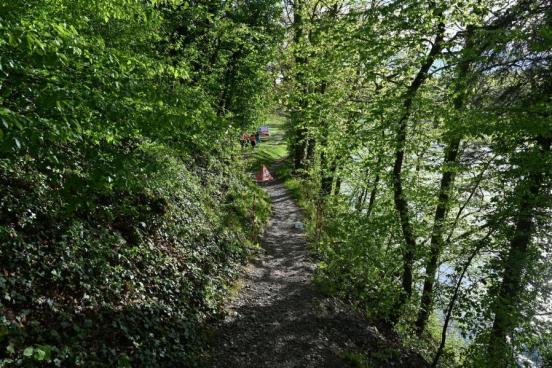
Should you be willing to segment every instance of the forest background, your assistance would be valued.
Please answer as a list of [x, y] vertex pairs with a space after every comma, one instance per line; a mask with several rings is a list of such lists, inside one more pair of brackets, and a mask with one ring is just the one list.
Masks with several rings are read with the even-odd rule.
[[239, 135], [266, 122], [268, 114], [276, 110], [286, 118], [286, 136], [290, 157], [281, 173], [305, 209], [310, 243], [320, 262], [316, 279], [322, 289], [352, 303], [368, 317], [400, 333], [404, 344], [418, 350], [434, 366], [498, 367], [552, 364], [550, 210], [552, 119], [552, 2], [544, 0], [493, 1], [485, 0], [340, 1], [336, 0], [255, 1], [17, 0], [0, 3], [0, 334], [1, 366], [199, 366], [205, 324], [219, 317], [231, 281], [254, 246], [270, 210], [266, 197], [252, 182], [238, 142]]

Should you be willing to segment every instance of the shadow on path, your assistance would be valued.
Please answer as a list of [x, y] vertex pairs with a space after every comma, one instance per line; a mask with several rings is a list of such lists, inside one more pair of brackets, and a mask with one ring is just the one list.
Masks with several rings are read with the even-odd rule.
[[[220, 327], [216, 337], [210, 366], [214, 368], [249, 368], [276, 367], [281, 368], [302, 367], [350, 367], [339, 355], [344, 352], [386, 351], [388, 344], [379, 333], [346, 305], [317, 291], [312, 284], [312, 275], [316, 264], [309, 258], [304, 232], [294, 227], [294, 223], [303, 221], [301, 212], [281, 182], [274, 181], [264, 186], [272, 201], [272, 214], [262, 241], [265, 252], [249, 265], [243, 277], [244, 285], [238, 296], [228, 307], [229, 313]], [[421, 365], [398, 357], [381, 366], [413, 367]]]

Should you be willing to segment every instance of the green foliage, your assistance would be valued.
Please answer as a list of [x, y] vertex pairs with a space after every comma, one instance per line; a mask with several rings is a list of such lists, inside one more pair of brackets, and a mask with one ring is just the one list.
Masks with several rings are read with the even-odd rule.
[[[330, 1], [323, 4], [305, 0], [288, 3], [289, 29], [281, 63], [281, 98], [288, 112], [286, 134], [292, 158], [287, 182], [305, 209], [310, 238], [321, 259], [316, 279], [324, 289], [349, 301], [365, 311], [370, 318], [391, 322], [407, 344], [415, 347], [431, 362], [438, 354], [441, 366], [516, 366], [530, 358], [540, 364], [539, 354], [546, 354], [541, 341], [550, 325], [550, 298], [550, 227], [551, 144], [550, 23], [549, 2], [453, 1]], [[456, 336], [460, 333], [470, 343], [467, 349], [457, 348]], [[438, 323], [428, 326], [427, 319], [433, 313], [440, 316]], [[449, 341], [438, 351], [443, 331]]]
[[261, 137], [261, 143], [257, 145], [253, 151], [249, 145], [245, 148], [245, 152], [252, 150], [252, 151], [248, 158], [250, 162], [250, 168], [254, 171], [258, 170], [261, 165], [265, 165], [268, 167], [275, 163], [284, 159], [288, 154], [287, 147], [283, 137], [283, 126], [285, 119], [283, 116], [273, 115], [264, 123], [269, 127], [269, 137]]
[[401, 354], [400, 350], [394, 347], [389, 346], [387, 347], [382, 347], [378, 350], [372, 351], [366, 354], [360, 353], [345, 352], [339, 355], [345, 361], [353, 368], [372, 368], [384, 366], [388, 365], [390, 361], [396, 360]]
[[[353, 303], [370, 317], [393, 324], [405, 341], [431, 359], [442, 353], [441, 366], [515, 366], [529, 357], [545, 365], [550, 361], [550, 229], [552, 147], [551, 19], [548, 0], [524, 1], [290, 1], [92, 0], [13, 0], [0, 2], [0, 354], [3, 366], [191, 366], [201, 352], [201, 324], [217, 316], [229, 281], [254, 244], [269, 213], [267, 198], [244, 172], [291, 156], [277, 172], [305, 210], [307, 232], [322, 262], [315, 276], [324, 289]], [[271, 117], [272, 135], [286, 138], [288, 150], [275, 138], [250, 151], [238, 150], [239, 135], [261, 125], [276, 99], [284, 106], [286, 119]], [[470, 339], [467, 349], [457, 349], [454, 338], [437, 351], [434, 340], [459, 333]], [[426, 321], [435, 309], [443, 319]]]
[[219, 315], [230, 282], [267, 219], [269, 211], [267, 199], [246, 173], [237, 142], [240, 130], [260, 123], [268, 100], [266, 67], [278, 38], [277, 5], [274, 1], [194, 6], [184, 1], [14, 1], [0, 3], [0, 298], [0, 366], [172, 367], [197, 365], [202, 343], [202, 325]]
[[353, 367], [356, 368], [370, 368], [375, 367], [369, 363], [369, 359], [363, 354], [359, 354], [348, 352], [344, 352], [346, 353], [341, 354], [341, 358]]
[[[330, 283], [336, 294], [358, 305], [371, 318], [385, 320], [393, 309], [397, 293], [396, 279], [400, 268], [400, 259], [398, 254], [394, 251], [383, 248], [377, 241], [381, 237], [388, 237], [387, 243], [391, 241], [393, 236], [388, 227], [378, 226], [391, 219], [377, 217], [373, 218], [374, 223], [366, 223], [363, 219], [346, 212], [345, 206], [340, 207], [345, 213], [337, 212], [336, 206], [332, 206], [327, 211], [332, 211], [333, 217], [324, 216], [324, 233], [319, 239], [319, 250], [322, 256], [322, 262], [317, 271], [317, 276], [321, 283]], [[373, 280], [380, 280], [376, 284]], [[362, 243], [362, 247], [357, 246]]]
[[[225, 294], [226, 282], [235, 275], [236, 266], [245, 258], [247, 238], [262, 226], [268, 214], [266, 199], [252, 187], [246, 175], [227, 171], [227, 166], [213, 161], [208, 170], [197, 168], [198, 172], [189, 171], [171, 150], [144, 142], [122, 152], [101, 152], [103, 157], [122, 162], [132, 177], [121, 176], [118, 180], [131, 179], [137, 187], [119, 186], [116, 179], [110, 188], [97, 187], [81, 172], [62, 171], [64, 189], [51, 190], [46, 176], [27, 163], [21, 162], [14, 168], [2, 167], [3, 197], [2, 210], [10, 219], [1, 228], [3, 274], [2, 279], [3, 321], [12, 353], [7, 355], [6, 364], [25, 363], [19, 357], [39, 358], [64, 365], [100, 365], [104, 362], [123, 362], [118, 356], [124, 352], [134, 364], [169, 366], [178, 361], [193, 361], [194, 348], [200, 340], [199, 324], [217, 314]], [[51, 345], [50, 353], [31, 352], [30, 344]], [[251, 202], [238, 200], [256, 193], [258, 213], [252, 214]], [[225, 178], [226, 191], [221, 191], [221, 177]], [[77, 188], [70, 183], [78, 178]], [[257, 218], [252, 228], [253, 215]]]

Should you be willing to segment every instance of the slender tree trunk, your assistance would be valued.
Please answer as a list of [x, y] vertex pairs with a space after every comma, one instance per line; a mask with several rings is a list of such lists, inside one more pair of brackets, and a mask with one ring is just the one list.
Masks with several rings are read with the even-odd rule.
[[[430, 250], [426, 265], [424, 282], [420, 306], [416, 323], [416, 330], [419, 336], [423, 333], [426, 327], [428, 319], [433, 307], [434, 291], [434, 286], [438, 269], [440, 256], [443, 250], [444, 244], [445, 223], [450, 203], [450, 193], [454, 185], [455, 176], [454, 167], [458, 160], [458, 155], [461, 139], [460, 135], [452, 134], [448, 142], [442, 167], [443, 171], [439, 190], [437, 206], [435, 212], [430, 243]], [[472, 26], [468, 26], [466, 32], [465, 44], [462, 58], [458, 65], [454, 93], [455, 97], [453, 103], [456, 112], [460, 112], [463, 108], [467, 86], [470, 83], [468, 74], [470, 65], [474, 58], [474, 30]]]
[[378, 172], [375, 178], [374, 182], [370, 195], [369, 201], [367, 209], [366, 216], [367, 220], [369, 218], [373, 210], [378, 189], [378, 185], [380, 180], [380, 176], [379, 172]]
[[432, 361], [431, 366], [432, 368], [436, 367], [445, 347], [448, 327], [451, 320], [453, 311], [457, 300], [460, 295], [461, 288], [465, 275], [473, 260], [483, 247], [487, 240], [492, 235], [493, 231], [492, 229], [487, 235], [480, 240], [466, 261], [458, 278], [451, 298], [447, 307], [441, 333], [441, 340], [437, 351]]
[[442, 175], [439, 192], [437, 206], [435, 211], [433, 227], [430, 244], [430, 253], [426, 264], [425, 277], [420, 307], [416, 324], [417, 333], [420, 334], [424, 331], [433, 306], [433, 290], [440, 257], [443, 247], [443, 235], [445, 231], [444, 223], [448, 212], [450, 200], [450, 193], [454, 183], [454, 170], [451, 166], [457, 162], [460, 143], [460, 137], [453, 137], [449, 143], [445, 152], [445, 159], [443, 163], [444, 171]]
[[337, 164], [335, 173], [334, 171], [335, 183], [332, 194], [335, 195], [339, 195], [341, 190], [342, 179], [340, 175], [339, 177], [337, 174]]
[[327, 154], [324, 152], [322, 152], [321, 157], [321, 172], [322, 176], [320, 186], [320, 196], [322, 197], [326, 196], [330, 194], [333, 182], [333, 177], [331, 172], [331, 168], [327, 168]]
[[398, 122], [398, 127], [395, 140], [396, 142], [395, 159], [393, 170], [394, 204], [398, 214], [405, 244], [403, 252], [403, 263], [402, 286], [403, 291], [395, 307], [395, 311], [392, 317], [392, 322], [396, 322], [398, 318], [400, 309], [412, 295], [413, 271], [413, 265], [415, 258], [415, 253], [417, 246], [409, 215], [408, 203], [403, 191], [402, 178], [402, 167], [404, 159], [407, 131], [407, 125], [411, 112], [413, 101], [419, 89], [428, 77], [428, 71], [441, 51], [442, 44], [444, 36], [445, 25], [441, 21], [438, 25], [435, 39], [429, 53], [414, 79], [405, 94], [403, 102], [403, 113]]
[[[298, 119], [299, 125], [303, 127], [298, 129], [293, 151], [294, 155], [294, 171], [298, 171], [305, 168], [306, 164], [312, 162], [315, 154], [316, 146], [319, 142], [311, 135], [309, 137], [308, 131], [303, 124], [305, 123], [303, 113], [308, 108], [308, 103], [305, 97], [314, 89], [308, 87], [308, 83], [301, 70], [308, 63], [308, 59], [311, 55], [305, 56], [296, 51], [294, 54], [295, 61], [299, 68], [296, 78], [302, 93], [300, 97], [299, 109], [296, 114], [300, 118]], [[294, 0], [293, 4], [294, 12], [294, 19], [293, 26], [295, 31], [294, 36], [294, 43], [299, 45], [304, 37], [312, 44], [317, 44], [318, 40], [318, 35], [312, 31], [305, 34], [303, 15], [304, 0]], [[337, 17], [339, 10], [339, 4], [335, 3], [330, 9], [328, 15], [329, 19], [333, 20]], [[327, 81], [323, 81], [315, 91], [320, 94], [324, 94], [327, 86]]]
[[[293, 138], [292, 149], [294, 169], [295, 172], [302, 168], [304, 158], [306, 149], [306, 140], [305, 138], [306, 134], [306, 130], [302, 127], [296, 130], [295, 135]], [[299, 120], [293, 119], [295, 122]]]
[[377, 161], [376, 166], [376, 175], [374, 181], [372, 185], [372, 189], [370, 193], [370, 197], [369, 201], [366, 216], [367, 220], [370, 216], [374, 207], [380, 179], [381, 164], [382, 158], [382, 154], [380, 154]]
[[[372, 188], [370, 192], [369, 202], [368, 205], [365, 220], [368, 220], [370, 217], [375, 204], [375, 200], [378, 192], [378, 187], [381, 176], [382, 160], [384, 153], [382, 149], [378, 154], [375, 169], [376, 175], [372, 184]], [[382, 129], [382, 136], [381, 138], [382, 142], [385, 141], [385, 130]], [[366, 198], [363, 199], [362, 205], [365, 202]], [[365, 197], [367, 194], [365, 191]]]
[[[304, 138], [306, 149], [300, 168], [304, 168], [307, 165], [312, 163], [314, 159], [317, 145], [325, 147], [327, 143], [328, 124], [324, 117], [318, 117], [320, 123], [319, 127], [323, 133], [321, 138], [312, 135], [308, 135]], [[327, 162], [322, 155], [322, 160], [321, 165], [323, 173], [322, 184], [322, 196], [330, 194], [333, 181], [333, 177], [325, 178], [325, 170], [334, 163]], [[323, 80], [315, 87], [310, 86], [310, 91], [304, 90], [304, 96], [311, 91], [321, 96], [324, 95], [328, 85], [329, 80]], [[309, 31], [307, 37], [311, 45], [317, 46], [320, 41], [320, 31], [315, 28]], [[334, 21], [338, 15], [339, 9], [339, 3], [335, 3], [330, 8], [330, 10], [327, 14], [329, 20]], [[309, 56], [316, 57], [315, 52], [311, 52]], [[307, 64], [306, 59], [301, 64]]]
[[340, 187], [341, 185], [341, 181], [340, 177], [337, 176], [338, 167], [338, 163], [339, 159], [335, 157], [332, 161], [331, 170], [331, 175], [329, 179], [331, 179], [331, 195], [339, 194]]
[[360, 213], [362, 211], [363, 205], [364, 205], [367, 193], [367, 188], [363, 187], [361, 190], [360, 194], [357, 198], [356, 204], [355, 207], [356, 211]]
[[398, 212], [404, 240], [405, 244], [403, 252], [403, 267], [402, 284], [403, 292], [399, 301], [399, 305], [395, 308], [400, 308], [412, 294], [412, 283], [413, 279], [412, 272], [415, 251], [417, 246], [410, 219], [407, 201], [403, 194], [402, 179], [402, 166], [404, 158], [404, 153], [406, 142], [406, 127], [407, 116], [403, 116], [399, 124], [399, 129], [397, 133], [397, 142], [394, 167], [393, 168], [394, 201], [397, 212]]
[[336, 158], [332, 159], [328, 169], [327, 174], [325, 168], [327, 160], [324, 153], [321, 162], [322, 160], [322, 165], [323, 175], [321, 183], [321, 192], [322, 196], [333, 194], [334, 180], [337, 187], [337, 183], [336, 176], [338, 165], [338, 159]]
[[[529, 266], [529, 247], [534, 230], [534, 224], [533, 219], [541, 187], [544, 181], [544, 174], [537, 165], [526, 178], [518, 183], [515, 190], [515, 194], [519, 201], [514, 233], [511, 240], [508, 254], [504, 263], [502, 282], [497, 296], [492, 306], [492, 310], [495, 316], [487, 349], [487, 362], [489, 367], [506, 367], [510, 362], [509, 356], [510, 348], [507, 339], [519, 322], [518, 306], [522, 290], [525, 286], [521, 279]], [[551, 139], [539, 139], [541, 148], [541, 154], [550, 154]]]
[[316, 146], [316, 140], [313, 138], [307, 138], [306, 140], [306, 144], [305, 151], [303, 159], [303, 167], [305, 165], [304, 164], [310, 162], [314, 159], [314, 155]]

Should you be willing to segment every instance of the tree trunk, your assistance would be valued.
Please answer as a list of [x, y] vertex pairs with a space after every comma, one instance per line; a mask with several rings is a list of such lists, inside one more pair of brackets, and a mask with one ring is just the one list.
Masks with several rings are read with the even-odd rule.
[[321, 176], [322, 174], [320, 185], [320, 197], [324, 197], [330, 194], [333, 182], [333, 177], [331, 169], [328, 164], [327, 154], [324, 152], [322, 152], [320, 161], [321, 171]]
[[[528, 261], [529, 254], [528, 250], [534, 230], [533, 219], [541, 187], [544, 180], [544, 174], [538, 165], [534, 167], [525, 180], [521, 180], [516, 186], [515, 195], [519, 200], [514, 233], [511, 240], [508, 254], [504, 263], [502, 282], [497, 296], [491, 308], [495, 315], [487, 350], [487, 362], [489, 367], [506, 367], [510, 362], [509, 356], [510, 348], [507, 338], [518, 324], [519, 320], [518, 306], [521, 292], [525, 286], [522, 281], [522, 277], [529, 266]], [[551, 140], [540, 138], [539, 142], [541, 147], [540, 155], [549, 154]]]
[[303, 162], [306, 163], [310, 162], [314, 159], [314, 155], [316, 146], [316, 140], [313, 138], [307, 138], [306, 141], [305, 154], [304, 152]]
[[[293, 138], [292, 147], [291, 147], [293, 158], [293, 167], [295, 172], [303, 168], [303, 162], [305, 154], [306, 148], [306, 130], [302, 127], [296, 130], [295, 135]], [[294, 119], [293, 119], [295, 121], [299, 121]]]
[[334, 171], [335, 183], [332, 194], [335, 195], [339, 195], [341, 190], [342, 179], [340, 175], [339, 177], [337, 174], [337, 164], [335, 173]]
[[487, 240], [492, 234], [494, 230], [490, 230], [486, 236], [479, 240], [477, 245], [472, 252], [464, 264], [463, 268], [456, 281], [454, 291], [445, 311], [445, 316], [441, 332], [441, 340], [436, 353], [432, 361], [431, 366], [433, 368], [437, 367], [438, 362], [444, 351], [446, 340], [448, 327], [451, 320], [455, 304], [460, 295], [461, 288], [465, 275], [473, 260], [484, 246]]
[[[321, 162], [322, 170], [321, 191], [321, 195], [324, 196], [329, 195], [334, 193], [333, 189], [335, 180], [337, 187], [338, 183], [340, 187], [339, 179], [336, 178], [336, 176], [338, 165], [338, 159], [336, 158], [332, 159], [329, 165], [327, 163], [326, 155], [323, 152]], [[329, 166], [327, 170], [324, 167]]]
[[443, 163], [444, 170], [442, 176], [440, 186], [437, 206], [435, 211], [433, 227], [430, 244], [430, 253], [426, 265], [425, 278], [418, 317], [416, 323], [416, 330], [419, 335], [424, 331], [433, 306], [433, 290], [440, 257], [443, 247], [443, 236], [445, 229], [444, 224], [449, 207], [451, 190], [454, 184], [454, 170], [451, 166], [457, 162], [460, 143], [460, 137], [453, 137], [449, 143], [445, 153], [445, 159]]
[[[450, 193], [454, 185], [455, 175], [453, 166], [457, 163], [461, 137], [457, 135], [452, 135], [447, 145], [443, 165], [443, 170], [438, 197], [437, 206], [435, 212], [430, 243], [430, 253], [426, 263], [425, 277], [424, 282], [420, 306], [416, 323], [415, 322], [417, 335], [422, 335], [426, 327], [428, 319], [433, 307], [434, 291], [434, 286], [438, 269], [440, 256], [444, 247], [444, 243], [443, 239], [445, 231], [444, 225], [450, 204]], [[463, 108], [467, 87], [470, 82], [468, 75], [470, 65], [475, 56], [473, 51], [474, 43], [474, 30], [472, 26], [468, 26], [466, 32], [464, 49], [462, 58], [458, 66], [454, 92], [455, 97], [453, 102], [455, 111], [460, 112]]]
[[355, 207], [356, 211], [360, 213], [362, 211], [366, 197], [367, 193], [367, 188], [363, 187], [361, 190], [360, 194], [357, 199]]
[[381, 166], [382, 154], [378, 155], [378, 160], [376, 164], [376, 175], [374, 181], [372, 185], [372, 189], [370, 193], [370, 197], [366, 215], [367, 220], [370, 216], [372, 211], [375, 204], [375, 199], [377, 194], [379, 181], [380, 181], [380, 176]]
[[429, 69], [441, 51], [442, 44], [444, 36], [445, 25], [441, 21], [438, 25], [435, 39], [429, 53], [414, 79], [405, 94], [403, 102], [403, 113], [398, 122], [398, 127], [395, 140], [396, 142], [395, 159], [393, 170], [394, 204], [398, 213], [405, 244], [403, 252], [403, 263], [402, 286], [403, 291], [395, 308], [394, 316], [392, 316], [392, 322], [396, 322], [400, 313], [399, 310], [412, 295], [412, 287], [413, 279], [412, 270], [417, 246], [410, 219], [407, 200], [404, 196], [402, 182], [402, 168], [406, 143], [407, 129], [408, 120], [411, 114], [412, 104], [418, 90], [427, 78]]

